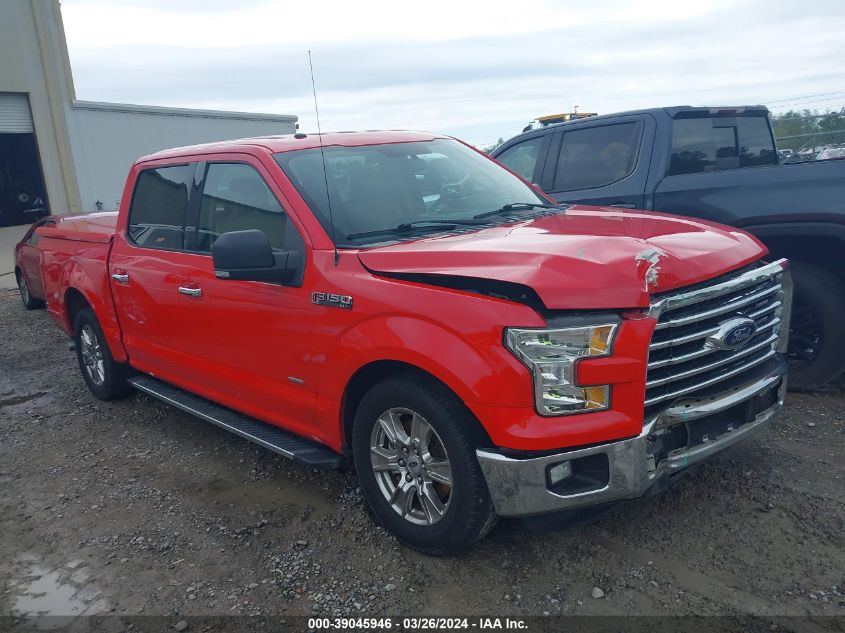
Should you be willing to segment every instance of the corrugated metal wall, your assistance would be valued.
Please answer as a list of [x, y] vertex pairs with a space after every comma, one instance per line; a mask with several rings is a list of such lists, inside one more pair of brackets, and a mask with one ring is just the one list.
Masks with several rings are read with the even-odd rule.
[[30, 133], [33, 131], [32, 120], [27, 95], [23, 94], [16, 94], [0, 93], [0, 133]]
[[294, 133], [296, 117], [280, 117], [273, 119], [239, 118], [233, 115], [214, 116], [210, 113], [184, 114], [152, 109], [147, 112], [136, 110], [121, 110], [119, 105], [93, 104], [89, 106], [78, 103], [71, 108], [69, 120], [72, 150], [76, 169], [83, 212], [97, 211], [97, 201], [102, 202], [103, 210], [113, 210], [117, 208], [129, 167], [140, 156], [172, 147], [254, 136]]

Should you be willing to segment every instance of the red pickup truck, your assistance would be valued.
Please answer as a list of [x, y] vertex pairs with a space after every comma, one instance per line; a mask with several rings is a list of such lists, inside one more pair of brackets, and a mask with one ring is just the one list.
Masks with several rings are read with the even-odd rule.
[[74, 339], [82, 375], [96, 398], [109, 399], [140, 390], [288, 457], [314, 466], [339, 467], [352, 462], [375, 517], [405, 543], [429, 554], [446, 554], [465, 548], [489, 532], [497, 516], [524, 516], [594, 507], [660, 490], [678, 474], [768, 424], [783, 405], [784, 356], [791, 288], [785, 260], [767, 262], [761, 242], [739, 230], [695, 219], [632, 210], [556, 204], [512, 172], [454, 138], [399, 131], [265, 137], [170, 150], [142, 158], [130, 170], [119, 213], [69, 217], [37, 229], [46, 300], [53, 320]]

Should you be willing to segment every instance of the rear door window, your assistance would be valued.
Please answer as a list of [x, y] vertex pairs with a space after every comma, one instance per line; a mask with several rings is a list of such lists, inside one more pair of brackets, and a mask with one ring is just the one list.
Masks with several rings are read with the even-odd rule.
[[633, 172], [642, 136], [642, 125], [638, 121], [582, 128], [565, 132], [562, 141], [554, 182], [554, 191], [568, 191], [603, 187], [616, 182], [628, 176]]
[[243, 163], [210, 163], [207, 168], [201, 200], [198, 226], [197, 251], [210, 253], [212, 244], [223, 233], [241, 230], [258, 229], [264, 232], [273, 248], [283, 250], [304, 251], [304, 243], [295, 226], [290, 222], [281, 205], [259, 172], [253, 166]]
[[129, 240], [140, 246], [176, 250], [183, 250], [185, 246], [185, 222], [188, 208], [189, 184], [192, 179], [194, 167], [191, 163], [150, 169], [140, 172], [136, 184], [130, 208], [128, 236]]
[[496, 160], [503, 164], [507, 167], [527, 180], [535, 183], [535, 173], [540, 153], [541, 148], [543, 144], [544, 136], [537, 136], [515, 145], [507, 149], [497, 156]]

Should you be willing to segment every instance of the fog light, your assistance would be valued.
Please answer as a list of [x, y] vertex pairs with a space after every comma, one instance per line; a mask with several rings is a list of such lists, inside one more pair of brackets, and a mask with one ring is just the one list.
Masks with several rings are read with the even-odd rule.
[[572, 476], [572, 470], [570, 461], [565, 461], [555, 465], [548, 470], [549, 483], [553, 486], [558, 483]]

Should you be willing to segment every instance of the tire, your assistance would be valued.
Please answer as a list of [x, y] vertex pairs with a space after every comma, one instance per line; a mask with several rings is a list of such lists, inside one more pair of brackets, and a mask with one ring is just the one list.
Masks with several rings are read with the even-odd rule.
[[821, 386], [833, 379], [845, 369], [845, 329], [841, 325], [845, 310], [845, 289], [841, 280], [829, 272], [816, 266], [800, 262], [791, 263], [791, 268], [794, 285], [788, 356], [790, 367], [788, 385], [791, 390], [798, 391], [806, 390]]
[[[475, 452], [480, 440], [477, 422], [459, 399], [449, 390], [433, 379], [413, 374], [405, 374], [380, 381], [365, 394], [356, 412], [353, 428], [353, 458], [363, 492], [376, 519], [403, 543], [425, 554], [436, 556], [452, 555], [466, 549], [485, 536], [494, 527], [496, 515]], [[424, 439], [415, 450], [412, 440], [414, 436]], [[388, 498], [395, 494], [397, 498], [392, 504]], [[387, 429], [392, 429], [393, 442]]]
[[39, 309], [44, 307], [44, 301], [32, 297], [29, 291], [28, 284], [24, 275], [19, 269], [16, 274], [17, 283], [21, 300], [24, 306], [28, 310], [32, 310]]
[[82, 375], [91, 393], [100, 400], [110, 400], [126, 396], [132, 391], [127, 381], [131, 373], [130, 367], [126, 364], [116, 362], [113, 358], [99, 324], [93, 312], [86, 307], [78, 313], [74, 322], [74, 339], [77, 358]]

